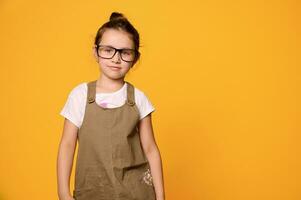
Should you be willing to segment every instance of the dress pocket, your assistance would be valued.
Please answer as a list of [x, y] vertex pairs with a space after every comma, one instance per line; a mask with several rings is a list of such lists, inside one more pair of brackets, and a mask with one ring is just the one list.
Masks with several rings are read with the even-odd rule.
[[96, 187], [97, 188], [87, 189], [82, 189], [74, 190], [73, 193], [73, 198], [76, 200], [104, 200], [111, 199], [113, 198], [112, 194], [104, 192], [104, 191]]
[[73, 198], [76, 200], [83, 200], [88, 199], [90, 194], [93, 190], [92, 188], [85, 188], [81, 189], [74, 189], [73, 192]]
[[83, 181], [83, 182], [74, 189], [73, 195], [76, 200], [94, 200], [103, 199], [113, 194], [113, 188], [111, 182], [107, 173], [105, 169], [102, 165], [98, 164], [94, 164], [86, 167], [83, 174], [82, 173]]
[[85, 179], [86, 183], [86, 186], [84, 187], [89, 188], [101, 187], [105, 185], [105, 183], [104, 183], [106, 179], [105, 180], [104, 176], [100, 175], [88, 175], [90, 174], [86, 175]]
[[85, 184], [87, 188], [101, 187], [104, 186], [111, 186], [111, 182], [108, 175], [106, 170], [103, 165], [99, 164], [95, 164], [95, 165], [88, 166], [85, 171]]
[[128, 171], [124, 174], [126, 174], [125, 179], [125, 184], [131, 192], [135, 199], [151, 200], [155, 200], [155, 191], [153, 185], [153, 180], [148, 162], [144, 164], [139, 166], [128, 169]]

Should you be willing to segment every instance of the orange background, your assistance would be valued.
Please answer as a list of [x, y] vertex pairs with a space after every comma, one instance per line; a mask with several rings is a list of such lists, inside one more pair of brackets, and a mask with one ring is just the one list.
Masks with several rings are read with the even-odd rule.
[[[141, 36], [141, 59], [125, 78], [147, 94], [156, 109], [153, 115], [153, 127], [163, 160], [166, 200], [301, 200], [300, 169], [300, 51], [300, 4], [293, 0], [271, 1], [254, 0], [246, 1], [198, 1], [194, 0], [182, 1], [85, 1], [39, 1], [1, 0], [0, 5], [0, 57], [1, 113], [0, 142], [1, 161], [0, 168], [0, 200], [16, 200], [23, 199], [38, 200], [57, 199], [56, 168], [56, 160], [59, 141], [62, 133], [63, 119], [59, 114], [71, 89], [81, 82], [97, 79], [99, 75], [98, 67], [93, 57], [91, 49], [96, 31], [109, 17], [112, 11], [123, 12], [138, 30]], [[71, 190], [73, 186], [73, 170], [71, 182]]]

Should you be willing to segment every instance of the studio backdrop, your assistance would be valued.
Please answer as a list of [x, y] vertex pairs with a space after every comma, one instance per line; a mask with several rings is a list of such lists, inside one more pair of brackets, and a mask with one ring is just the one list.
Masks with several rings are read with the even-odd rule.
[[[123, 13], [139, 31], [141, 39], [141, 59], [133, 68], [125, 79], [142, 89], [152, 102], [156, 110], [152, 114], [154, 132], [162, 157], [166, 200], [301, 200], [300, 169], [300, 67], [300, 4], [293, 0], [268, 1], [260, 0], [213, 0], [164, 1], [160, 0], [144, 1], [133, 0], [125, 1], [74, 1], [0, 0], [0, 87], [1, 91], [0, 108], [0, 153], [0, 200], [50, 200], [57, 199], [56, 161], [59, 142], [61, 137], [64, 119], [59, 113], [63, 107], [69, 93], [77, 84], [97, 79], [100, 73], [92, 53], [93, 40], [100, 25], [107, 21], [111, 13], [115, 11]], [[73, 189], [74, 167], [69, 188]]]

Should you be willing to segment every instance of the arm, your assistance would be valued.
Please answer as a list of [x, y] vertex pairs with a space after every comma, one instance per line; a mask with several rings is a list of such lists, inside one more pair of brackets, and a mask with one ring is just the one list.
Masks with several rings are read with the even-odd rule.
[[58, 195], [60, 200], [73, 200], [73, 198], [70, 192], [69, 183], [70, 185], [70, 178], [73, 162], [74, 154], [76, 146], [77, 138], [77, 134], [78, 128], [71, 122], [67, 119], [65, 117], [63, 132], [59, 147], [57, 159], [57, 183]]
[[156, 200], [163, 200], [165, 199], [164, 188], [163, 173], [161, 156], [154, 137], [151, 119], [151, 114], [149, 114], [149, 115], [140, 120], [139, 126], [140, 138], [142, 145], [144, 151], [146, 155], [150, 165], [152, 177], [156, 195]]

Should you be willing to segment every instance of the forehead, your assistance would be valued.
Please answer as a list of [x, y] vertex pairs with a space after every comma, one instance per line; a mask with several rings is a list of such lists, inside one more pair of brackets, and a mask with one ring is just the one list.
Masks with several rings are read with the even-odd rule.
[[134, 46], [133, 41], [131, 35], [121, 30], [109, 29], [108, 29], [103, 33], [100, 44], [101, 43], [103, 45], [108, 45], [112, 46], [116, 48], [133, 48]]

